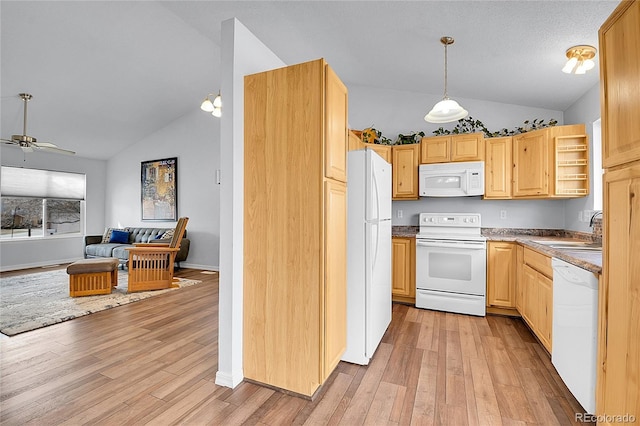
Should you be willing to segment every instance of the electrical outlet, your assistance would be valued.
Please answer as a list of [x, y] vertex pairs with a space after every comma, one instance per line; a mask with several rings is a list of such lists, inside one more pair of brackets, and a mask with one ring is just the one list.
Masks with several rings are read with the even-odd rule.
[[403, 218], [403, 210], [397, 210], [397, 218]]
[[579, 222], [583, 222], [583, 212], [581, 209], [578, 213], [578, 220]]
[[507, 211], [505, 210], [500, 210], [500, 219], [506, 219], [507, 217]]

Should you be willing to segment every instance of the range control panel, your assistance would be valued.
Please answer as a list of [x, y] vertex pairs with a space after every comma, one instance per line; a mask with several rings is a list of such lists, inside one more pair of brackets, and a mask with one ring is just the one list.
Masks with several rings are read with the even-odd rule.
[[419, 219], [421, 227], [458, 227], [481, 228], [481, 214], [475, 214], [445, 213], [421, 213]]

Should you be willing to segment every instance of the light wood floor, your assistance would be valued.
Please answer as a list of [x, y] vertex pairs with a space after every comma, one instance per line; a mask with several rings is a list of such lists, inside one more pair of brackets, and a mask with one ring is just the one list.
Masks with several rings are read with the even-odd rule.
[[528, 425], [575, 424], [574, 413], [582, 411], [551, 365], [549, 356], [536, 341], [521, 320], [495, 316], [483, 318], [421, 310], [404, 305], [394, 305], [392, 323], [368, 368], [341, 362], [315, 401], [301, 399], [250, 383], [242, 383], [234, 391], [214, 384], [217, 367], [218, 301], [218, 278], [195, 270], [182, 269], [177, 276], [203, 280], [201, 284], [12, 337], [1, 337], [0, 425], [90, 425], [153, 424], [221, 425], [356, 424]]

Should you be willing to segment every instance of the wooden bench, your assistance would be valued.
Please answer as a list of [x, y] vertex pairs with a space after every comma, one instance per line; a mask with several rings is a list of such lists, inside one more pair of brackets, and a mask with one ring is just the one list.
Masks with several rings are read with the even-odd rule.
[[69, 275], [69, 279], [70, 297], [74, 297], [92, 295], [110, 294], [113, 287], [117, 287], [119, 261], [115, 258], [101, 258], [97, 259], [84, 259], [71, 263], [66, 270]]

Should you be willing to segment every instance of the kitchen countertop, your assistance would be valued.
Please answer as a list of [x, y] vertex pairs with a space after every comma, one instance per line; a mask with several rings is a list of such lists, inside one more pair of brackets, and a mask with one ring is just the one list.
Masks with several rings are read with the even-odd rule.
[[[535, 241], [553, 240], [558, 241], [583, 241], [591, 239], [593, 235], [561, 230], [508, 229], [483, 228], [482, 234], [487, 237], [487, 241], [499, 241], [516, 242], [524, 246], [535, 250], [548, 256], [557, 258], [594, 273], [601, 274], [602, 268], [602, 251], [588, 251], [552, 248], [546, 245], [536, 243]], [[419, 226], [392, 226], [392, 237], [415, 237], [419, 230]]]

